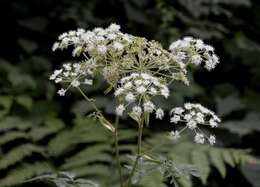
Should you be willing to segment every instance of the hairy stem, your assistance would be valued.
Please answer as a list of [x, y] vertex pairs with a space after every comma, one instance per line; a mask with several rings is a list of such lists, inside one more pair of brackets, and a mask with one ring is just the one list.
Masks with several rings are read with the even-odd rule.
[[121, 167], [119, 151], [119, 145], [118, 141], [119, 143], [118, 136], [119, 121], [119, 117], [120, 116], [116, 115], [115, 126], [114, 139], [115, 137], [115, 147], [116, 155], [116, 159], [118, 170], [119, 175], [120, 179], [120, 187], [123, 187], [123, 183], [122, 174]]
[[84, 93], [80, 87], [77, 87], [78, 90], [82, 95], [86, 101], [88, 101], [97, 113], [101, 114], [101, 112], [97, 107], [93, 101]]
[[143, 127], [144, 119], [142, 118], [138, 124], [138, 141], [137, 152], [137, 156], [133, 167], [129, 177], [128, 183], [128, 187], [131, 187], [132, 184], [131, 180], [133, 176], [135, 171], [138, 164], [138, 162], [141, 156], [141, 151], [142, 141]]
[[106, 119], [102, 113], [97, 107], [93, 101], [93, 100], [88, 97], [80, 88], [81, 87], [77, 87], [77, 88], [82, 95], [85, 99], [85, 100], [89, 102], [96, 112], [97, 115], [95, 116], [98, 117], [98, 118], [102, 125], [114, 133], [115, 129], [113, 125]]

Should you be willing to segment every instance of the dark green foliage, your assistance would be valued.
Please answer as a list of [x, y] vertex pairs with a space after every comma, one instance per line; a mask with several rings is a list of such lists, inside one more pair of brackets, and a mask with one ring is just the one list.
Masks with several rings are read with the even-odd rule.
[[55, 184], [58, 187], [76, 187], [74, 186], [83, 187], [100, 187], [98, 186], [100, 185], [95, 182], [89, 180], [83, 179], [76, 179], [74, 175], [70, 173], [66, 172], [60, 172], [56, 174], [48, 174], [39, 176], [27, 181], [27, 182], [40, 181], [50, 181], [50, 182]]

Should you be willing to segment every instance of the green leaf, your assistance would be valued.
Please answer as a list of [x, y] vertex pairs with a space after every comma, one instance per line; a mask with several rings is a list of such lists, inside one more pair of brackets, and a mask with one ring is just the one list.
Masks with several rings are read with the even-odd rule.
[[231, 132], [236, 133], [240, 135], [245, 135], [255, 130], [258, 131], [260, 131], [260, 125], [259, 127], [260, 120], [259, 113], [255, 113], [251, 112], [253, 113], [248, 113], [244, 120], [240, 121], [242, 120], [232, 121], [228, 121], [223, 123], [223, 127], [229, 129]]
[[38, 48], [38, 46], [34, 41], [26, 39], [21, 38], [17, 40], [19, 41], [18, 42], [24, 50], [28, 53], [32, 53], [34, 51]]
[[14, 132], [10, 132], [3, 134], [0, 138], [0, 145], [4, 145], [4, 144], [8, 143], [17, 139], [23, 138], [24, 139], [28, 139], [28, 137], [27, 133], [23, 132], [15, 131]]
[[43, 155], [44, 155], [43, 149], [34, 145], [30, 144], [24, 144], [20, 146], [13, 149], [6, 154], [5, 155], [5, 156], [0, 159], [0, 170], [6, 169], [6, 168], [15, 164], [18, 162], [22, 161], [24, 158], [30, 156], [34, 153], [39, 153]]
[[42, 175], [40, 174], [52, 172], [54, 170], [50, 164], [46, 162], [35, 162], [37, 163], [27, 164], [23, 164], [20, 166], [15, 168], [8, 172], [8, 173], [5, 177], [0, 180], [0, 186], [6, 187], [7, 186], [16, 186], [35, 176]]
[[207, 156], [204, 152], [200, 151], [195, 151], [197, 150], [193, 151], [192, 150], [191, 157], [192, 162], [196, 167], [197, 165], [197, 167], [200, 172], [200, 176], [201, 180], [204, 185], [207, 183], [207, 179], [209, 175], [210, 171], [210, 164], [208, 160]]
[[190, 177], [185, 177], [184, 175], [183, 177], [177, 178], [177, 182], [179, 183], [181, 187], [192, 187], [192, 181]]
[[42, 139], [49, 135], [57, 133], [62, 129], [63, 129], [65, 125], [64, 124], [60, 119], [54, 118], [50, 118], [52, 119], [47, 119], [44, 126], [38, 126], [33, 128], [29, 133], [33, 140], [37, 141]]
[[230, 95], [230, 96], [223, 98], [217, 98], [217, 111], [218, 115], [223, 116], [227, 115], [234, 111], [240, 110], [244, 108], [244, 105], [238, 97], [239, 96], [234, 95]]
[[6, 115], [6, 113], [7, 115], [11, 107], [13, 102], [13, 98], [10, 96], [0, 96], [0, 119]]
[[33, 101], [31, 97], [25, 95], [21, 95], [17, 97], [15, 97], [15, 101], [19, 104], [24, 107], [28, 110], [30, 111], [32, 109]]
[[8, 76], [8, 79], [12, 84], [13, 87], [17, 87], [18, 86], [27, 88], [31, 89], [35, 89], [37, 84], [34, 78], [32, 77], [28, 74], [22, 73], [17, 71], [13, 71], [15, 72], [11, 72]]
[[27, 130], [27, 129], [31, 128], [32, 124], [30, 121], [25, 121], [18, 117], [14, 116], [9, 116], [5, 118], [1, 121], [0, 122], [0, 132], [7, 131], [13, 129], [23, 130]]
[[231, 151], [229, 150], [226, 150], [222, 151], [222, 156], [225, 162], [231, 166], [231, 167], [235, 167], [235, 162]]
[[215, 149], [210, 149], [209, 152], [209, 156], [211, 160], [213, 166], [218, 170], [222, 177], [223, 178], [225, 178], [226, 174], [226, 167], [224, 161], [222, 157], [221, 150], [220, 152], [217, 148]]

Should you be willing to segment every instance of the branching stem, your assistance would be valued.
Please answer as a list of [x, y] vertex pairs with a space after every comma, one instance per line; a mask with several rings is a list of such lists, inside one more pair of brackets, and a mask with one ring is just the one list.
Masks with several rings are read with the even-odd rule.
[[138, 164], [138, 162], [141, 156], [141, 152], [142, 140], [143, 128], [144, 118], [141, 118], [141, 119], [138, 124], [138, 139], [137, 154], [135, 162], [129, 177], [128, 183], [128, 187], [131, 187], [132, 183], [131, 180], [133, 176], [135, 171]]
[[120, 161], [119, 148], [118, 132], [119, 124], [119, 117], [120, 116], [116, 115], [115, 126], [114, 139], [115, 137], [115, 147], [116, 155], [116, 159], [118, 170], [119, 175], [120, 179], [120, 187], [123, 187], [123, 181], [122, 176], [121, 165]]

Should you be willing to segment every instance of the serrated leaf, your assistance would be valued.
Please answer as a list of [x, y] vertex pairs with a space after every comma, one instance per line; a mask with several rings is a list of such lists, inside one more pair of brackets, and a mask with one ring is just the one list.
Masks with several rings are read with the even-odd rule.
[[203, 184], [205, 185], [207, 183], [207, 179], [209, 175], [210, 171], [210, 164], [208, 160], [207, 156], [204, 152], [200, 151], [196, 151], [196, 150], [191, 153], [191, 159], [193, 164], [197, 167], [200, 172], [200, 178]]
[[222, 156], [225, 162], [232, 167], [235, 167], [235, 163], [233, 157], [232, 152], [228, 151], [230, 150], [224, 150], [226, 151], [222, 151]]
[[0, 159], [0, 170], [2, 170], [8, 168], [8, 167], [13, 165], [22, 160], [26, 157], [30, 156], [34, 153], [39, 153], [43, 155], [44, 155], [43, 149], [32, 144], [24, 144], [22, 145], [17, 147], [8, 152], [5, 156]]
[[55, 118], [50, 118], [52, 119], [47, 119], [44, 126], [38, 126], [32, 129], [29, 133], [33, 140], [37, 141], [42, 139], [49, 135], [54, 134], [61, 130], [65, 126], [63, 122], [59, 119]]
[[233, 95], [231, 95], [225, 98], [217, 98], [217, 112], [219, 116], [224, 116], [234, 111], [243, 109], [244, 107], [244, 105], [238, 97], [239, 96]]
[[177, 178], [177, 182], [179, 183], [181, 187], [192, 187], [192, 182], [191, 178], [187, 177], [189, 178], [182, 176], [184, 177]]
[[15, 96], [15, 101], [19, 104], [24, 107], [28, 110], [30, 111], [32, 109], [33, 101], [31, 97], [25, 95], [21, 95], [16, 97]]
[[225, 178], [226, 174], [226, 167], [220, 151], [217, 150], [219, 149], [210, 149], [209, 152], [209, 156], [213, 166], [218, 170], [222, 177], [223, 178]]
[[0, 180], [0, 186], [4, 186], [2, 187], [9, 186], [16, 186], [35, 176], [38, 176], [44, 173], [48, 173], [53, 171], [54, 170], [50, 164], [46, 162], [35, 162], [37, 163], [27, 164], [23, 164], [20, 166], [15, 168], [8, 172], [7, 176], [6, 176]]
[[11, 107], [13, 102], [13, 98], [10, 96], [0, 96], [0, 119], [6, 115], [9, 111]]
[[22, 138], [27, 139], [28, 137], [27, 133], [23, 132], [15, 131], [14, 132], [10, 132], [3, 134], [0, 138], [0, 145], [2, 145], [15, 140], [18, 139]]

